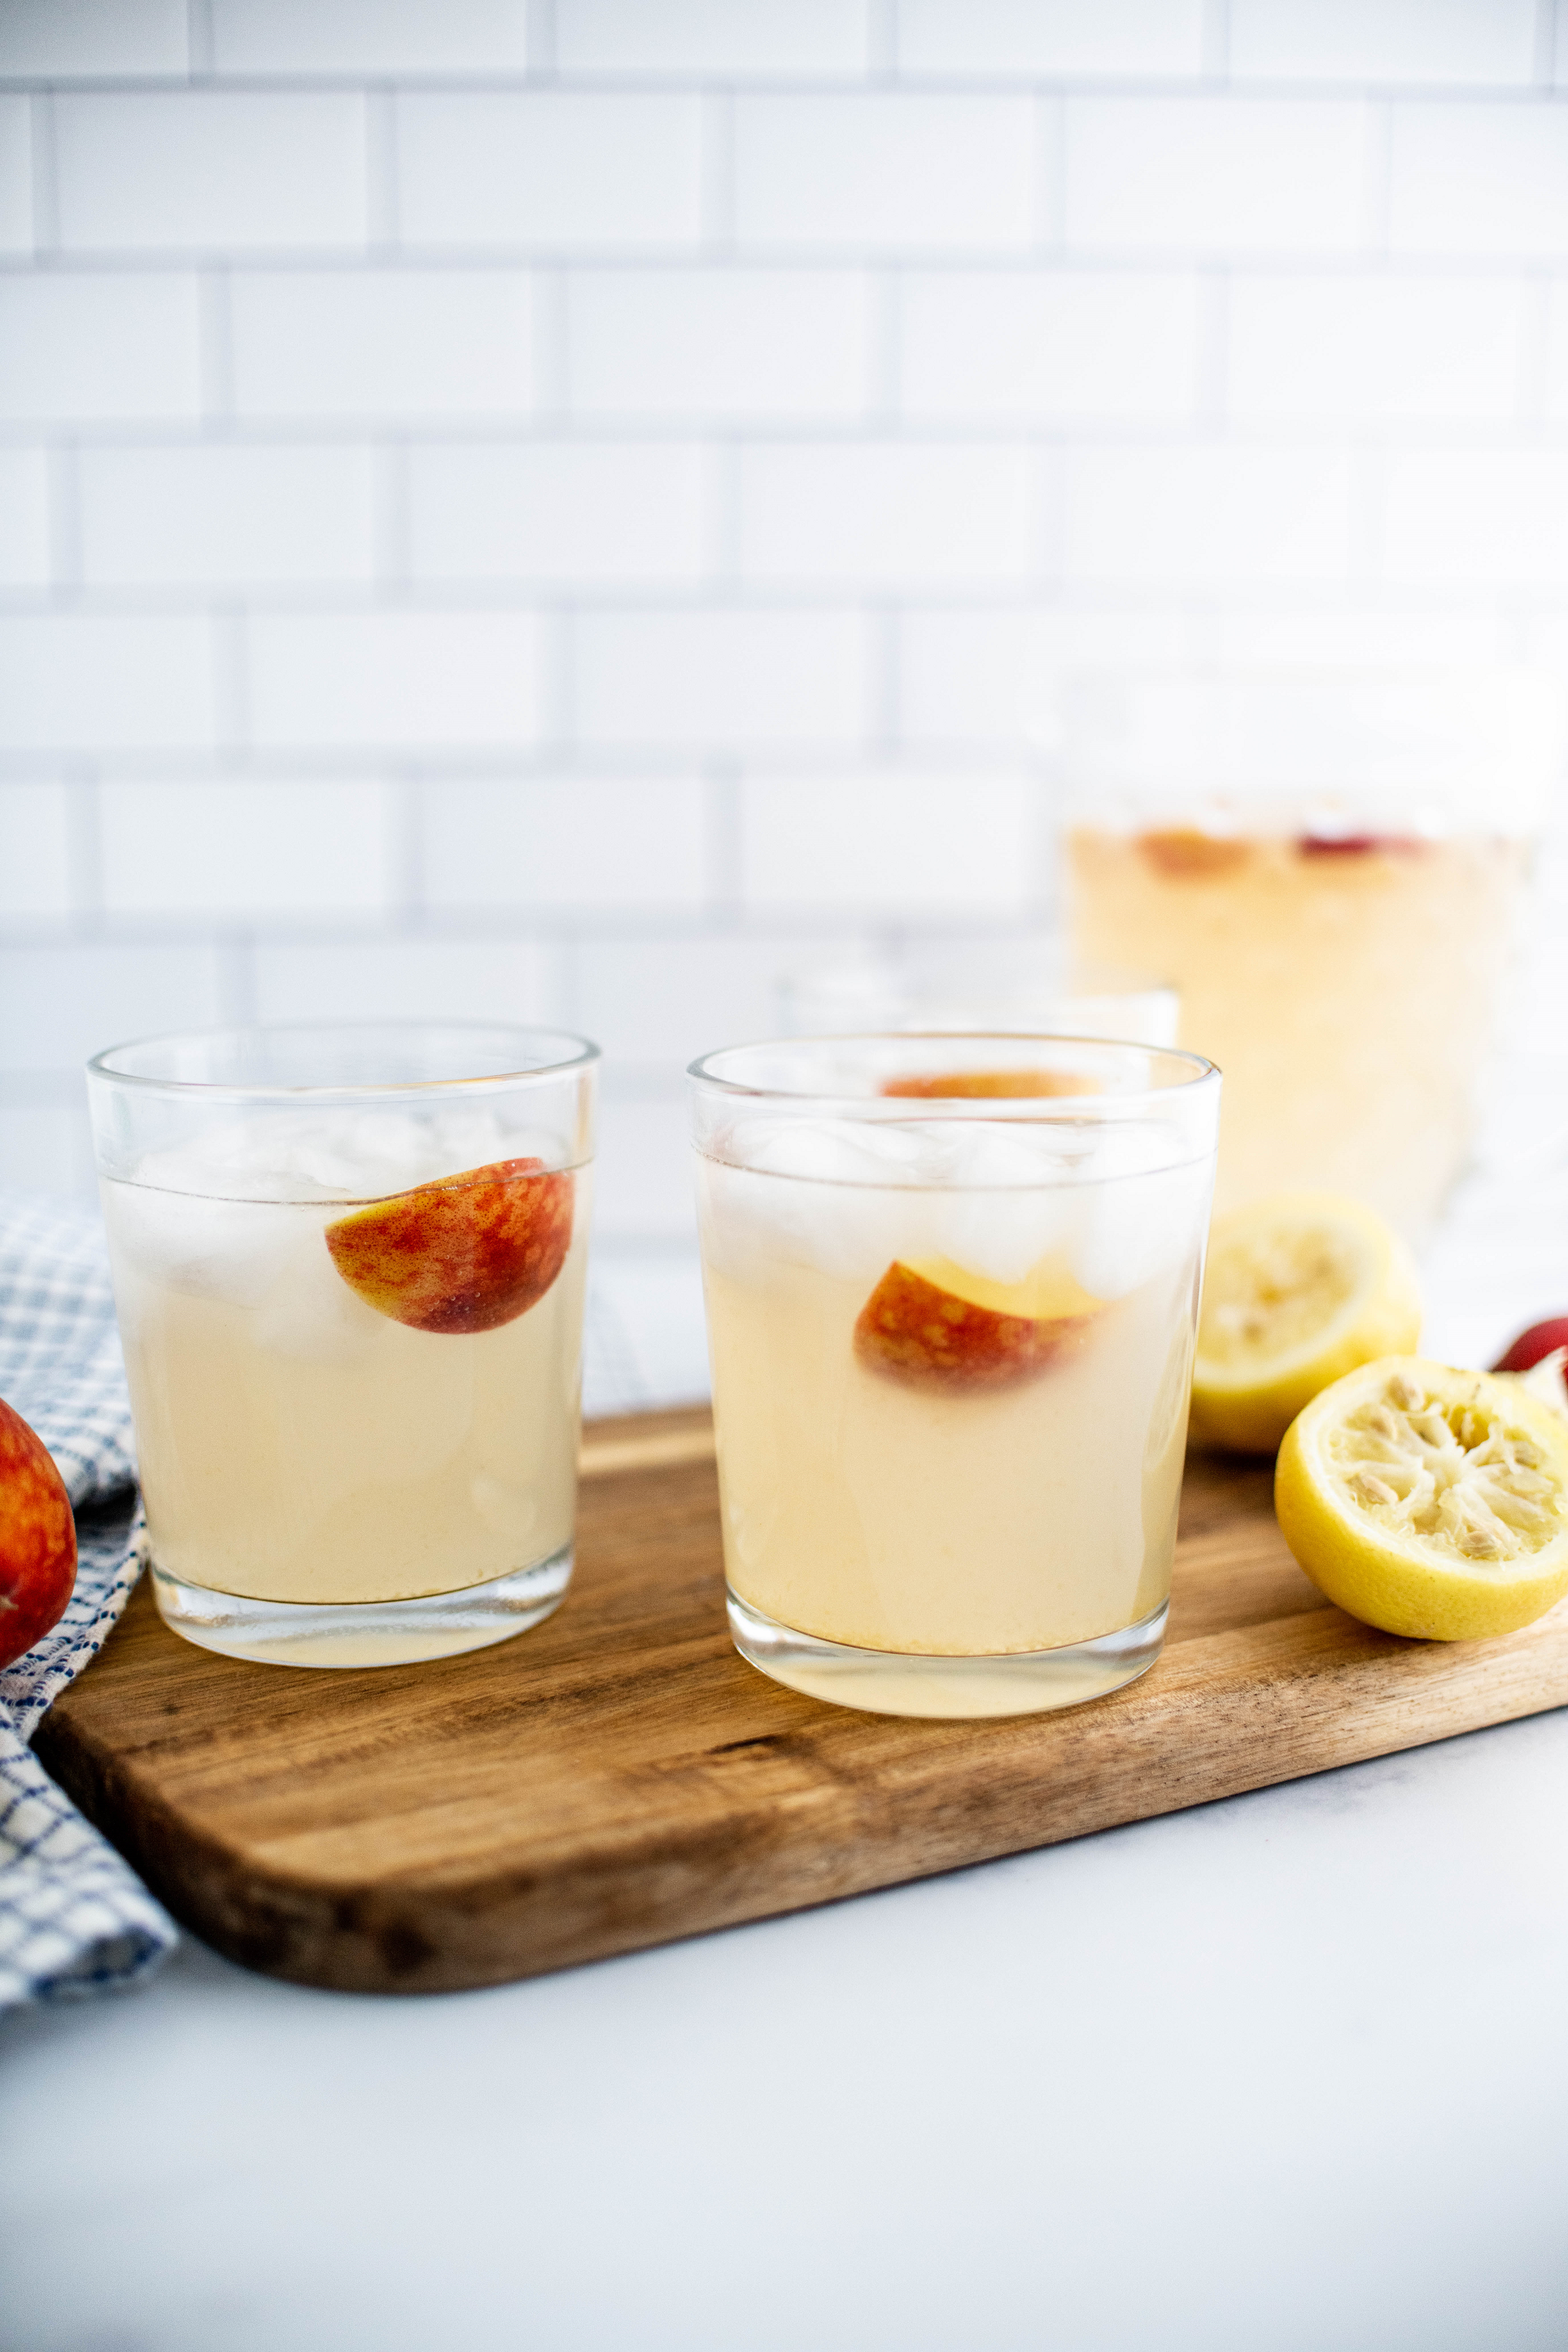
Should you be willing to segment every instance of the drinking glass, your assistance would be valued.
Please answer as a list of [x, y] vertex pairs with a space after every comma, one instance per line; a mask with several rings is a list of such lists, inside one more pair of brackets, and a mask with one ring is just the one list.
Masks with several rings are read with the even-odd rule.
[[784, 1027], [793, 1035], [856, 1034], [894, 1029], [1046, 1033], [1120, 1039], [1157, 1045], [1176, 1044], [1177, 998], [1172, 987], [1131, 969], [1075, 961], [1060, 941], [1049, 937], [911, 943], [900, 949], [821, 955], [788, 971], [779, 983]]
[[234, 1655], [320, 1667], [377, 1665], [444, 1656], [504, 1640], [547, 1617], [565, 1594], [572, 1569], [583, 1292], [590, 1212], [597, 1048], [574, 1036], [497, 1024], [386, 1024], [261, 1028], [160, 1038], [115, 1047], [89, 1065], [89, 1100], [150, 1538], [152, 1589], [164, 1621], [193, 1643]]
[[1218, 1111], [1219, 1074], [1193, 1054], [1097, 1040], [905, 1033], [736, 1046], [692, 1065], [691, 1096], [731, 1633], [741, 1654], [784, 1684], [841, 1705], [894, 1714], [965, 1717], [1040, 1711], [1094, 1697], [1145, 1671], [1158, 1655], [1166, 1623]]

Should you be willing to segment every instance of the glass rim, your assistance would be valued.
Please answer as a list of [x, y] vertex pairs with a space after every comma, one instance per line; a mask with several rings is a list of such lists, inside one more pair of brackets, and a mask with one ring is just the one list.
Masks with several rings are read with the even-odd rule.
[[[688, 1064], [685, 1075], [692, 1087], [734, 1101], [832, 1107], [833, 1113], [881, 1120], [944, 1118], [981, 1119], [1128, 1118], [1143, 1108], [1176, 1098], [1189, 1100], [1195, 1091], [1216, 1087], [1223, 1081], [1219, 1066], [1188, 1048], [1144, 1045], [1137, 1041], [1041, 1032], [912, 1028], [760, 1039], [715, 1049]], [[859, 1046], [907, 1046], [925, 1041], [936, 1047], [986, 1042], [1015, 1055], [1021, 1046], [1075, 1046], [1092, 1053], [1167, 1059], [1184, 1066], [1186, 1075], [1172, 1086], [1146, 1087], [1109, 1096], [1096, 1092], [1034, 1097], [961, 1096], [936, 1097], [844, 1096], [829, 1090], [742, 1083], [721, 1076], [711, 1066], [733, 1055], [826, 1049], [838, 1053]]]
[[784, 986], [828, 971], [893, 973], [919, 980], [931, 964], [977, 961], [986, 966], [1019, 964], [1031, 973], [1043, 966], [1061, 964], [1061, 995], [1071, 998], [1176, 992], [1177, 983], [1150, 969], [1080, 959], [1065, 943], [1030, 939], [977, 939], [967, 936], [925, 938], [888, 950], [858, 946], [846, 950], [819, 948], [791, 960], [779, 975]]
[[[417, 1018], [238, 1024], [160, 1033], [121, 1041], [88, 1059], [86, 1075], [114, 1086], [188, 1099], [321, 1104], [389, 1097], [468, 1096], [548, 1083], [590, 1068], [601, 1058], [601, 1048], [576, 1033], [547, 1026], [493, 1020]], [[472, 1033], [537, 1038], [573, 1049], [549, 1062], [526, 1068], [483, 1073], [461, 1078], [349, 1080], [296, 1085], [172, 1077], [113, 1066], [116, 1057], [152, 1048], [249, 1038], [321, 1037], [334, 1033], [361, 1037], [377, 1031], [416, 1034]]]

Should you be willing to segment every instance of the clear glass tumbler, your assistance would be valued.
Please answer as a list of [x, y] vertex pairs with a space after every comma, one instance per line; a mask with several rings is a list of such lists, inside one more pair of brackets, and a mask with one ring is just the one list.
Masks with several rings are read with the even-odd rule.
[[123, 1339], [158, 1605], [166, 1622], [197, 1644], [235, 1655], [308, 1666], [371, 1666], [444, 1656], [504, 1640], [548, 1616], [565, 1593], [572, 1569], [582, 1310], [590, 1208], [597, 1048], [570, 1035], [513, 1027], [409, 1023], [239, 1030], [126, 1044], [90, 1063], [89, 1084], [119, 1320]]
[[820, 1035], [905, 1029], [1068, 1034], [1172, 1046], [1177, 1040], [1178, 1003], [1175, 989], [1130, 970], [1075, 961], [1061, 940], [1044, 937], [909, 943], [900, 950], [820, 955], [785, 973], [779, 983], [783, 1026], [793, 1036]]
[[741, 1046], [705, 1056], [690, 1072], [730, 1624], [740, 1653], [773, 1677], [814, 1696], [873, 1712], [955, 1717], [1042, 1711], [1101, 1696], [1151, 1666], [1163, 1643], [1182, 1475], [1192, 1356], [1218, 1132], [1219, 1075], [1197, 1055], [1096, 1040], [906, 1033]]

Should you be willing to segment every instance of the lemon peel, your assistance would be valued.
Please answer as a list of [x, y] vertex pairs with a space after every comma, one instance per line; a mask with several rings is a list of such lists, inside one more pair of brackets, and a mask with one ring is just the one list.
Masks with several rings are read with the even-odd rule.
[[1272, 1452], [1297, 1414], [1321, 1391], [1360, 1364], [1415, 1348], [1420, 1335], [1421, 1300], [1415, 1265], [1403, 1242], [1377, 1214], [1353, 1197], [1304, 1192], [1271, 1196], [1217, 1223], [1211, 1234], [1194, 1370], [1191, 1428], [1197, 1440], [1239, 1452]]

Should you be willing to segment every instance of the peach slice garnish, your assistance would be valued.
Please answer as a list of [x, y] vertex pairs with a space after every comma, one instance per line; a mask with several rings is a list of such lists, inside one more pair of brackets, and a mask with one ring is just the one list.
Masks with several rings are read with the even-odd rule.
[[1163, 875], [1185, 878], [1198, 878], [1217, 876], [1235, 868], [1249, 856], [1249, 844], [1209, 835], [1193, 827], [1145, 832], [1138, 837], [1137, 846], [1146, 861]]
[[421, 1331], [444, 1334], [484, 1332], [515, 1320], [541, 1299], [556, 1281], [570, 1248], [573, 1222], [573, 1182], [570, 1171], [545, 1172], [541, 1160], [522, 1158], [488, 1165], [387, 1197], [337, 1220], [326, 1228], [326, 1244], [340, 1275], [359, 1296], [383, 1316]]
[[911, 1385], [955, 1391], [996, 1390], [1019, 1383], [1040, 1374], [1102, 1310], [1102, 1303], [1082, 1289], [1063, 1268], [1042, 1265], [1019, 1285], [1003, 1285], [977, 1276], [945, 1258], [908, 1265], [895, 1261], [880, 1280], [854, 1324], [855, 1356], [865, 1367]]
[[1404, 856], [1418, 853], [1427, 845], [1418, 837], [1404, 835], [1301, 835], [1295, 845], [1302, 856], [1323, 857], [1360, 856], [1375, 853]]
[[908, 1076], [884, 1082], [880, 1090], [883, 1096], [927, 1099], [948, 1098], [1028, 1098], [1074, 1095], [1097, 1091], [1098, 1082], [1087, 1075], [1036, 1069], [945, 1073], [927, 1076]]

